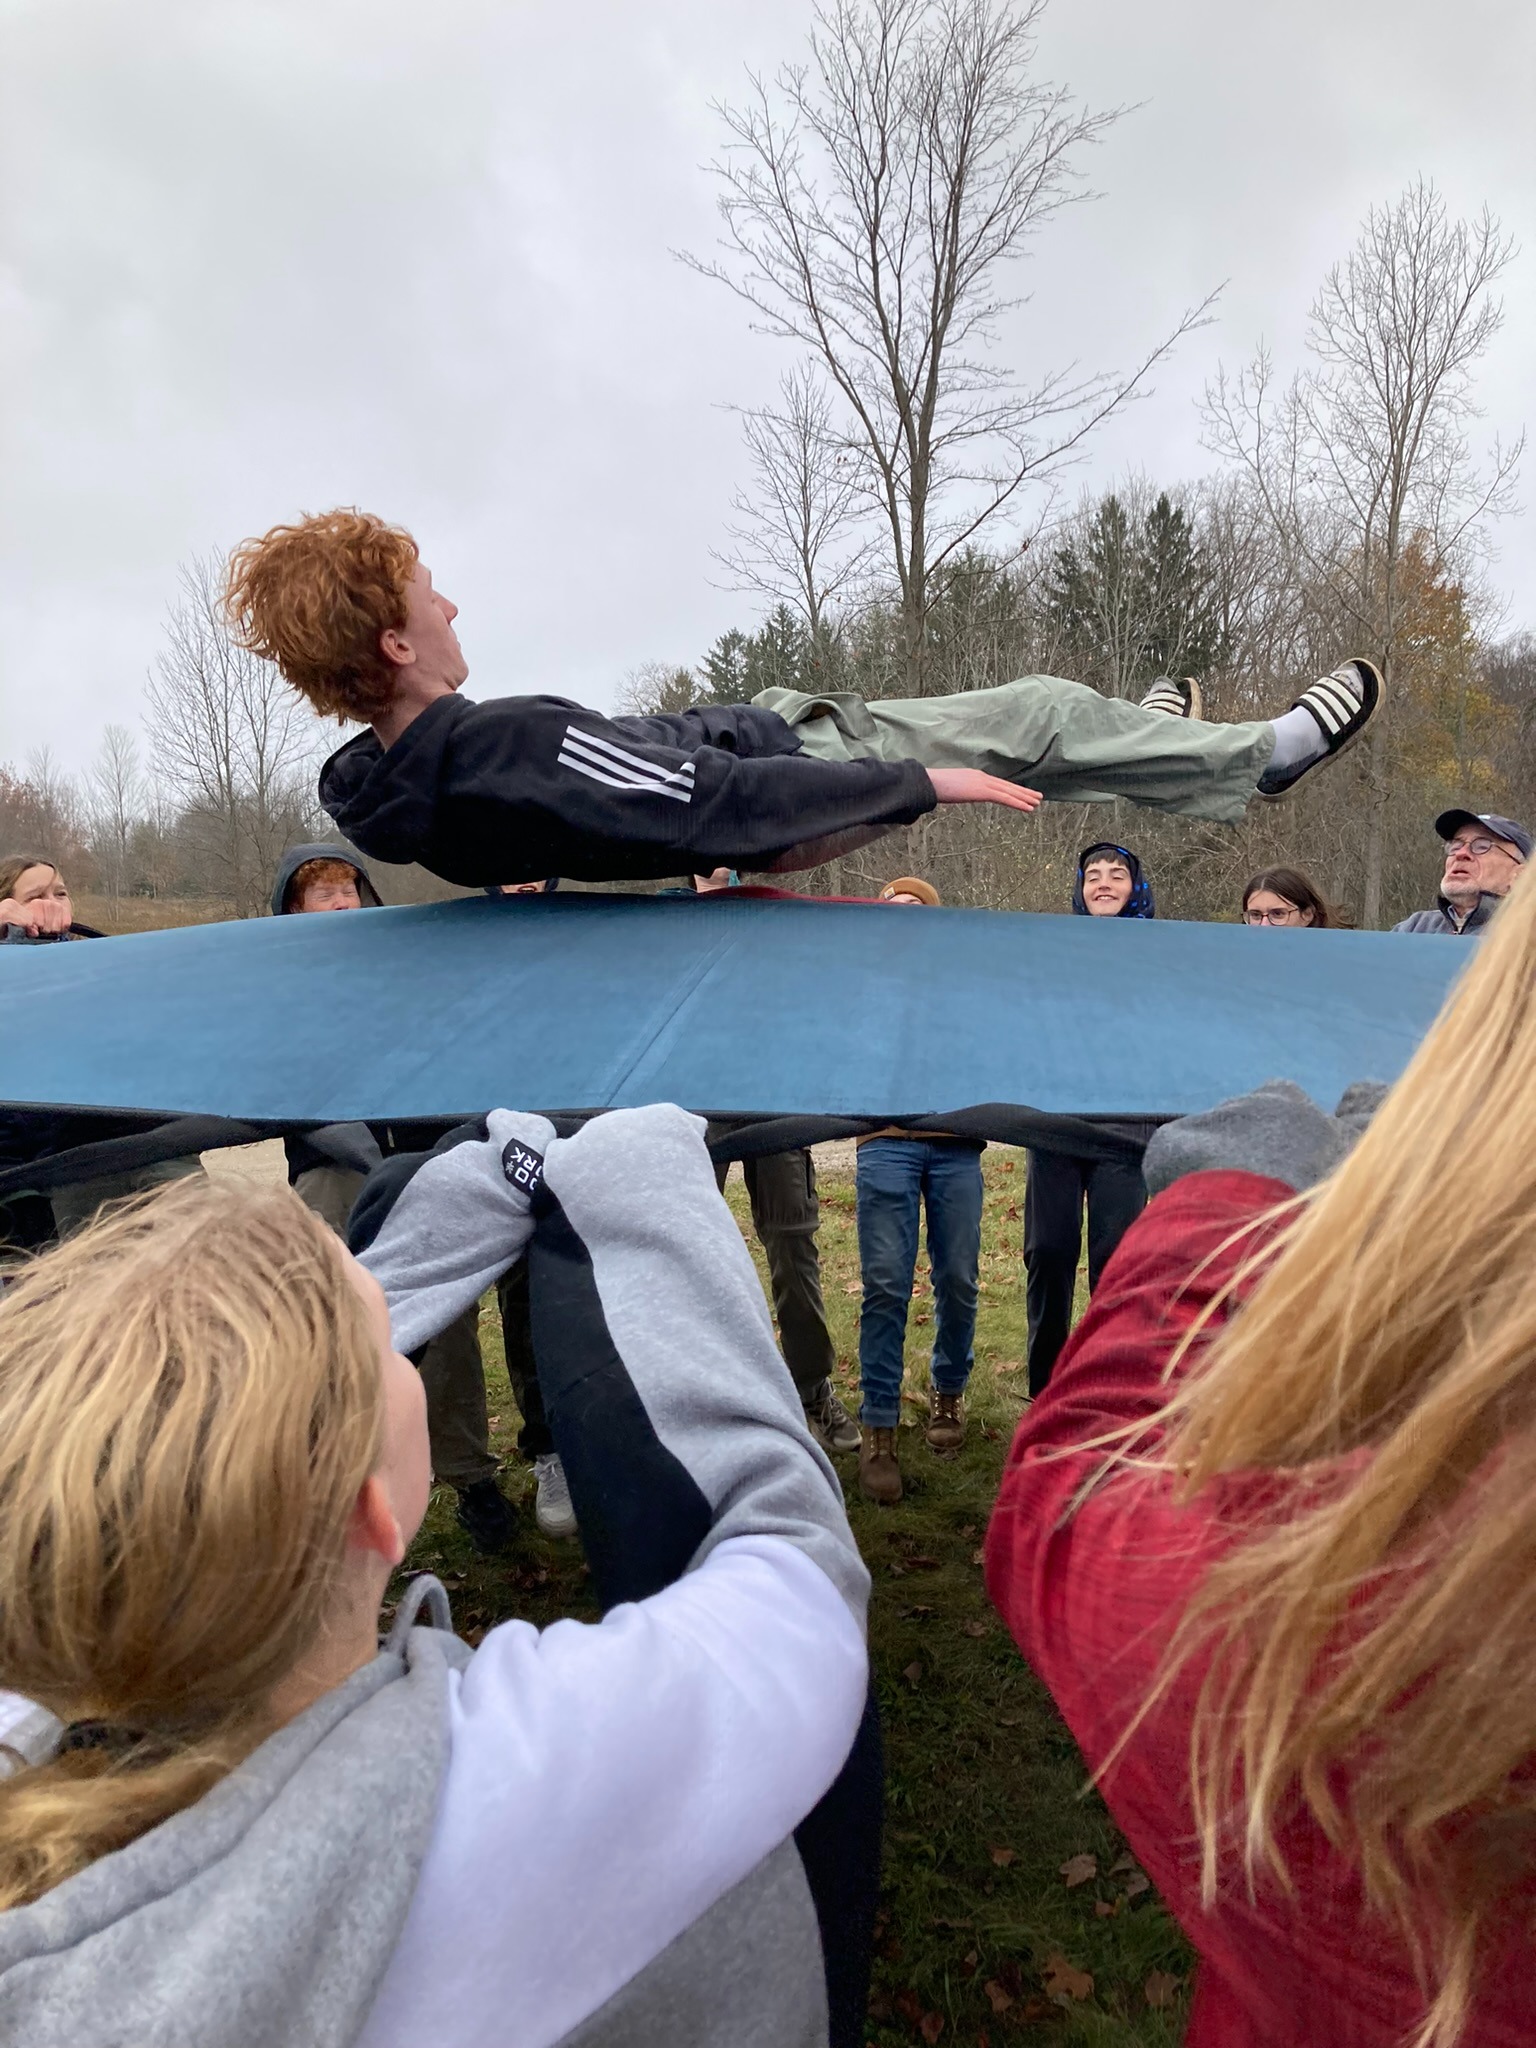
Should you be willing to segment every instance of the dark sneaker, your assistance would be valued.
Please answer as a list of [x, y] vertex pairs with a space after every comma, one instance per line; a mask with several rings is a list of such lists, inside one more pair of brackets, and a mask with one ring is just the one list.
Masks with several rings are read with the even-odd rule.
[[488, 1556], [504, 1552], [513, 1542], [517, 1528], [516, 1512], [491, 1477], [458, 1490], [456, 1519], [469, 1535], [477, 1552]]
[[964, 1443], [966, 1430], [963, 1394], [930, 1388], [929, 1417], [925, 1433], [927, 1442], [932, 1450], [945, 1452], [958, 1450]]
[[828, 1382], [824, 1380], [811, 1403], [806, 1404], [805, 1413], [807, 1427], [820, 1445], [829, 1452], [850, 1452], [860, 1448], [861, 1435], [858, 1423], [850, 1416]]
[[1203, 697], [1199, 683], [1193, 678], [1177, 679], [1162, 677], [1155, 680], [1140, 702], [1140, 708], [1183, 718], [1204, 719]]
[[558, 1540], [574, 1538], [579, 1532], [578, 1523], [561, 1461], [557, 1453], [548, 1453], [535, 1458], [536, 1488], [535, 1514], [538, 1527], [548, 1537]]
[[1373, 663], [1357, 656], [1308, 687], [1290, 708], [1306, 710], [1318, 726], [1323, 744], [1321, 752], [1296, 767], [1278, 774], [1268, 770], [1258, 783], [1258, 796], [1272, 799], [1287, 795], [1305, 775], [1324, 763], [1338, 758], [1363, 733], [1378, 709], [1383, 693], [1383, 679]]
[[889, 1505], [901, 1501], [903, 1489], [897, 1454], [897, 1431], [893, 1428], [866, 1428], [861, 1433], [859, 1464], [859, 1486], [865, 1498], [877, 1504]]

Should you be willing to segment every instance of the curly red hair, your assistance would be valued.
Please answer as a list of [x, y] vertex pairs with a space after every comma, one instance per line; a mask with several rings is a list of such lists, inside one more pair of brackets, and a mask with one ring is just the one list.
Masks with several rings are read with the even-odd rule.
[[406, 626], [407, 591], [420, 555], [411, 534], [354, 508], [340, 508], [273, 529], [241, 544], [231, 557], [224, 598], [224, 609], [239, 643], [276, 664], [287, 681], [322, 714], [367, 723], [391, 708], [397, 673], [379, 649], [380, 634]]

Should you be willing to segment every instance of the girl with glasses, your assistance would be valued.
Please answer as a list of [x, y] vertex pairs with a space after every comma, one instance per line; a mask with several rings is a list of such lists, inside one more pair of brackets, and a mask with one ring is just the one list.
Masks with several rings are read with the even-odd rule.
[[1330, 907], [1310, 879], [1302, 871], [1277, 866], [1254, 875], [1244, 889], [1242, 901], [1242, 921], [1250, 927], [1328, 928], [1342, 922], [1338, 912]]

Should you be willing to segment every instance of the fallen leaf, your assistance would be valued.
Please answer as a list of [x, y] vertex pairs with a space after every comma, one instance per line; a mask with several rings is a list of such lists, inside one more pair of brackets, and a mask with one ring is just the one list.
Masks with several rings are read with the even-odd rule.
[[915, 1660], [903, 1669], [902, 1676], [911, 1686], [916, 1687], [924, 1676], [924, 1668], [919, 1660]]
[[1011, 1173], [1015, 1171], [1016, 1166], [1016, 1162], [1011, 1160], [1007, 1160], [1001, 1163], [1001, 1171], [1005, 1173]]
[[983, 1989], [995, 2014], [1000, 2014], [1008, 2010], [1015, 2002], [1013, 1998], [996, 1979], [991, 1979], [984, 1982]]
[[1008, 1360], [999, 1362], [995, 1369], [1000, 1374], [1012, 1375], [1023, 1371], [1025, 1367], [1025, 1360]]
[[931, 1570], [938, 1569], [940, 1565], [940, 1559], [924, 1554], [909, 1555], [905, 1560], [906, 1565], [909, 1570]]
[[969, 1523], [960, 1527], [957, 1533], [960, 1539], [967, 1540], [974, 1538], [976, 1531], [976, 1526]]
[[899, 1618], [910, 1618], [923, 1619], [931, 1615], [934, 1611], [933, 1606], [920, 1604], [899, 1608], [898, 1613]]
[[982, 1566], [985, 1562], [985, 1553], [984, 1548], [979, 1547], [973, 1551], [971, 1558], [971, 1563], [975, 1566]]
[[843, 1291], [846, 1296], [859, 1296], [862, 1292], [862, 1281], [850, 1281], [843, 1284]]
[[979, 1953], [972, 1948], [962, 1960], [960, 1967], [962, 1974], [968, 1977], [974, 1975], [979, 1965]]
[[1008, 1220], [1015, 1221], [1019, 1220], [1020, 1213], [1017, 1204], [1010, 1204], [1005, 1212]]
[[1103, 1918], [1116, 1917], [1120, 1910], [1121, 1900], [1107, 1901], [1099, 1898], [1095, 1903], [1094, 1910], [1097, 1917]]
[[1110, 1876], [1117, 1876], [1137, 1870], [1138, 1866], [1133, 1856], [1127, 1854], [1121, 1856], [1110, 1868]]
[[1075, 1888], [1095, 1878], [1098, 1873], [1097, 1856], [1090, 1852], [1083, 1852], [1072, 1857], [1060, 1867], [1060, 1874], [1067, 1888]]
[[1005, 1868], [1016, 1862], [1017, 1852], [1010, 1848], [995, 1846], [990, 1849], [990, 1858], [993, 1864], [1001, 1868]]
[[962, 1633], [976, 1639], [986, 1638], [991, 1632], [990, 1624], [984, 1621], [974, 1620], [962, 1625]]
[[923, 2009], [915, 1993], [907, 1989], [896, 1994], [895, 2003], [898, 2012], [913, 2025], [917, 2025], [921, 2020]]
[[498, 1417], [490, 1417], [487, 1425], [489, 1432], [498, 1432], [502, 1427], [502, 1420]]
[[1150, 1890], [1150, 1880], [1142, 1870], [1136, 1868], [1127, 1879], [1124, 1890], [1126, 1899], [1132, 1899]]
[[979, 1433], [984, 1440], [994, 1442], [1000, 1440], [1002, 1432], [983, 1424]]
[[1022, 1725], [1022, 1717], [998, 1715], [996, 1719], [996, 1725], [1002, 1728], [1014, 1729]]
[[1161, 2010], [1168, 2009], [1174, 2004], [1180, 1987], [1180, 1980], [1167, 1971], [1155, 1970], [1149, 1973], [1143, 1988], [1148, 2007]]
[[929, 2012], [924, 2014], [919, 2024], [919, 2031], [924, 2041], [928, 2043], [930, 2048], [939, 2040], [945, 2030], [945, 2018], [937, 2012]]
[[913, 1319], [915, 1326], [921, 1326], [928, 1325], [931, 1320], [930, 1315], [926, 1312], [922, 1312], [917, 1314]]
[[1044, 1971], [1044, 1983], [1047, 1994], [1059, 2002], [1064, 1999], [1079, 2002], [1093, 1996], [1094, 1980], [1090, 1974], [1077, 1969], [1058, 1951], [1047, 1958]]

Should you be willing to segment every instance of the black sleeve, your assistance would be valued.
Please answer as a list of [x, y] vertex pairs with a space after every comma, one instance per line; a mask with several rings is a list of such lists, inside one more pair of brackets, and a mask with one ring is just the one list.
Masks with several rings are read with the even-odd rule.
[[[928, 772], [916, 761], [822, 761], [798, 751], [748, 757], [714, 745], [689, 750], [639, 740], [592, 713], [572, 717], [540, 768], [544, 799], [558, 814], [562, 825], [600, 842], [652, 847], [674, 862], [659, 873], [720, 866], [766, 867], [794, 846], [862, 826], [894, 826], [911, 822], [937, 805]], [[571, 865], [561, 869], [576, 879], [603, 879], [613, 874], [612, 860], [599, 852], [592, 876]]]

